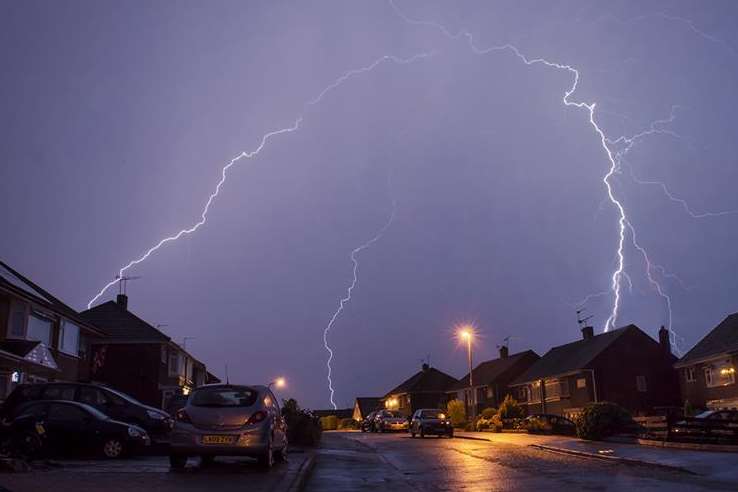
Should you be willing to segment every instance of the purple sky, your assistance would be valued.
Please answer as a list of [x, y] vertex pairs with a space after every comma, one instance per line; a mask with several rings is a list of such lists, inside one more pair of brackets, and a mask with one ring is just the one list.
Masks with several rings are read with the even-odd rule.
[[[396, 218], [382, 239], [359, 254], [359, 283], [331, 333], [337, 403], [347, 407], [355, 396], [380, 395], [416, 370], [429, 354], [433, 365], [458, 377], [465, 371], [465, 353], [452, 341], [454, 324], [472, 320], [480, 330], [475, 359], [492, 358], [503, 338], [510, 336], [512, 352], [531, 348], [539, 352], [579, 337], [574, 305], [586, 295], [608, 290], [616, 259], [618, 216], [602, 181], [610, 165], [585, 110], [565, 107], [561, 99], [573, 80], [567, 71], [526, 65], [507, 50], [476, 56], [463, 39], [452, 41], [430, 25], [407, 25], [385, 2], [6, 2], [0, 5], [0, 153], [0, 191], [6, 211], [0, 217], [0, 256], [79, 310], [126, 264], [162, 239], [196, 222], [226, 163], [238, 153], [255, 149], [265, 133], [292, 125], [307, 103], [348, 70], [364, 67], [386, 54], [404, 58], [435, 50], [435, 57], [405, 65], [386, 62], [341, 84], [306, 112], [300, 130], [271, 139], [260, 154], [233, 166], [204, 226], [194, 234], [167, 245], [128, 273], [144, 277], [129, 284], [130, 309], [179, 340], [189, 336], [188, 348], [221, 376], [227, 361], [233, 381], [258, 384], [283, 373], [290, 383], [287, 392], [309, 407], [328, 407], [323, 331], [351, 280], [350, 251], [377, 234], [397, 200]], [[577, 67], [582, 79], [573, 100], [597, 103], [596, 120], [610, 138], [638, 133], [674, 112], [674, 122], [658, 127], [678, 135], [652, 135], [636, 144], [610, 182], [655, 265], [652, 274], [672, 300], [673, 326], [686, 350], [729, 312], [738, 311], [738, 214], [692, 218], [679, 198], [696, 214], [738, 209], [735, 112], [738, 107], [738, 5], [733, 2], [505, 2], [429, 3], [396, 0], [409, 17], [439, 21], [451, 31], [469, 30], [480, 47], [513, 43], [523, 54]], [[667, 319], [665, 303], [647, 280], [644, 260], [626, 238], [625, 267], [633, 289], [624, 288], [618, 325], [634, 322], [652, 335]], [[614, 302], [609, 294], [593, 298], [586, 307], [600, 330]], [[637, 184], [637, 180], [664, 183], [673, 199], [657, 184]]]

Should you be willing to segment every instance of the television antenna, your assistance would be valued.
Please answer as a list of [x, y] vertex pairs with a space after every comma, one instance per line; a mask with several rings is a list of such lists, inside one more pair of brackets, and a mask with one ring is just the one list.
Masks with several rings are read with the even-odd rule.
[[127, 282], [131, 280], [136, 280], [142, 278], [142, 276], [124, 276], [116, 275], [115, 278], [118, 282], [119, 290], [119, 295], [125, 295], [127, 292]]
[[585, 325], [586, 325], [587, 321], [594, 317], [592, 316], [594, 315], [584, 316], [583, 317], [583, 313], [587, 310], [583, 307], [577, 310], [576, 309], [577, 318], [577, 322], [582, 329]]

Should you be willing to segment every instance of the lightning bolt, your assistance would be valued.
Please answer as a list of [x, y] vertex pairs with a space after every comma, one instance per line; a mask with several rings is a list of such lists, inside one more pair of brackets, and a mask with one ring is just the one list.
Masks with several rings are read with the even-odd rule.
[[356, 287], [358, 280], [358, 269], [359, 265], [357, 255], [362, 251], [368, 248], [381, 239], [393, 222], [396, 214], [397, 203], [393, 200], [392, 210], [388, 220], [375, 236], [351, 251], [350, 256], [353, 266], [353, 277], [351, 282], [347, 289], [345, 297], [341, 298], [337, 309], [332, 316], [323, 333], [323, 340], [324, 346], [329, 355], [326, 363], [327, 369], [327, 377], [330, 394], [330, 402], [334, 409], [338, 409], [334, 399], [334, 390], [332, 378], [332, 369], [331, 364], [334, 354], [328, 343], [328, 335], [333, 326], [343, 310], [346, 304], [351, 301], [352, 290]]
[[653, 122], [647, 129], [635, 135], [609, 138], [596, 120], [596, 103], [573, 100], [572, 96], [576, 92], [580, 79], [580, 71], [571, 65], [548, 60], [544, 58], [530, 58], [522, 53], [517, 47], [509, 43], [485, 48], [478, 47], [471, 32], [461, 29], [455, 34], [438, 22], [433, 21], [412, 19], [399, 9], [393, 0], [389, 0], [389, 4], [398, 16], [409, 25], [432, 27], [438, 30], [450, 40], [466, 39], [468, 46], [474, 54], [481, 56], [494, 52], [509, 52], [528, 66], [540, 65], [572, 74], [572, 84], [565, 90], [562, 100], [564, 106], [584, 110], [591, 126], [609, 163], [609, 169], [602, 179], [608, 199], [614, 207], [618, 215], [617, 227], [618, 231], [618, 238], [616, 246], [616, 267], [611, 276], [610, 290], [613, 296], [612, 310], [604, 326], [605, 331], [610, 330], [616, 323], [621, 303], [621, 279], [626, 278], [625, 267], [625, 241], [629, 231], [632, 244], [643, 256], [647, 266], [646, 273], [648, 280], [666, 302], [668, 326], [672, 343], [675, 339], [671, 326], [672, 313], [671, 308], [671, 298], [666, 294], [661, 285], [652, 275], [653, 267], [646, 251], [636, 240], [635, 230], [628, 218], [626, 209], [622, 202], [616, 197], [611, 180], [619, 170], [621, 157], [626, 154], [643, 138], [650, 135], [662, 133], [679, 136], [673, 132], [661, 128], [663, 124], [673, 121], [674, 107], [670, 118]]
[[291, 125], [283, 128], [266, 133], [262, 136], [258, 146], [250, 151], [244, 151], [233, 158], [222, 168], [220, 178], [214, 190], [209, 196], [201, 213], [199, 220], [189, 227], [182, 229], [174, 235], [163, 238], [139, 257], [130, 261], [119, 270], [115, 279], [105, 284], [102, 288], [87, 304], [88, 310], [111, 287], [121, 280], [127, 270], [145, 261], [153, 254], [168, 243], [176, 241], [182, 237], [193, 233], [206, 223], [208, 214], [211, 206], [219, 194], [227, 178], [227, 173], [229, 169], [244, 159], [251, 159], [258, 156], [271, 139], [280, 135], [291, 133], [299, 129], [309, 108], [320, 103], [325, 96], [351, 78], [370, 72], [383, 63], [391, 62], [400, 65], [410, 64], [419, 60], [432, 57], [436, 52], [430, 52], [420, 53], [408, 58], [402, 58], [392, 55], [385, 55], [380, 57], [367, 66], [346, 71], [332, 83], [326, 87], [315, 97], [307, 101], [304, 105], [303, 112], [297, 116]]

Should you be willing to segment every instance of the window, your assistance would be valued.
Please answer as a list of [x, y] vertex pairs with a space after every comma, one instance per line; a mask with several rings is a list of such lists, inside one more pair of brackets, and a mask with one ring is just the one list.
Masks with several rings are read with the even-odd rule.
[[166, 347], [165, 345], [161, 345], [161, 362], [162, 364], [166, 364], [167, 362], [167, 352]]
[[545, 395], [546, 399], [552, 399], [565, 397], [569, 397], [569, 391], [568, 380], [551, 379], [545, 381]]
[[27, 313], [26, 312], [26, 305], [18, 302], [13, 302], [10, 315], [8, 331], [9, 337], [21, 338], [25, 338]]
[[693, 367], [689, 367], [685, 369], [685, 378], [687, 382], [694, 382], [696, 381], [695, 368]]
[[540, 402], [541, 400], [541, 383], [538, 381], [535, 382], [530, 385], [530, 401], [533, 402]]
[[48, 386], [47, 386], [43, 393], [43, 399], [48, 400], [68, 400], [73, 401], [75, 394], [75, 386], [70, 385], [58, 384], [53, 384]]
[[194, 391], [190, 399], [191, 405], [199, 407], [248, 407], [255, 403], [258, 396], [258, 392], [248, 387], [231, 387], [208, 387], [200, 389]]
[[708, 387], [713, 387], [729, 385], [735, 383], [735, 370], [730, 359], [728, 359], [708, 366], [704, 368], [706, 382]]
[[168, 371], [170, 376], [175, 376], [179, 374], [179, 358], [177, 352], [169, 352], [169, 364]]
[[645, 376], [639, 375], [637, 376], [636, 377], [636, 383], [637, 391], [640, 392], [647, 392], [647, 381]]
[[63, 320], [62, 327], [59, 339], [59, 350], [67, 354], [77, 356], [79, 355], [80, 337], [80, 331], [79, 326], [66, 320]]
[[79, 395], [78, 402], [84, 403], [95, 406], [95, 405], [99, 406], [108, 404], [108, 400], [103, 392], [96, 388], [92, 387], [81, 387], [79, 391]]
[[576, 385], [577, 389], [582, 389], [586, 388], [586, 379], [584, 378], [578, 378], [576, 381]]
[[526, 402], [528, 399], [528, 390], [527, 386], [520, 386], [515, 389], [516, 399], [520, 402]]
[[42, 342], [47, 346], [51, 346], [52, 325], [53, 323], [50, 319], [43, 317], [33, 312], [28, 318], [27, 337], [28, 340], [34, 340]]
[[190, 358], [185, 358], [186, 364], [186, 379], [190, 381], [192, 381], [193, 371], [193, 360]]
[[88, 416], [86, 412], [76, 406], [67, 404], [52, 404], [49, 408], [48, 418], [50, 421], [73, 422], [83, 422]]

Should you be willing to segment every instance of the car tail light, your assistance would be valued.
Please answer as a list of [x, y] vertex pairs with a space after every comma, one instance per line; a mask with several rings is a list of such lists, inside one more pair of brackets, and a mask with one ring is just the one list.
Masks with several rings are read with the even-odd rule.
[[181, 422], [188, 423], [192, 423], [190, 418], [186, 411], [183, 409], [179, 409], [175, 414], [175, 420]]
[[268, 415], [264, 412], [262, 411], [258, 411], [253, 414], [252, 414], [248, 420], [247, 419], [246, 425], [251, 425], [259, 423], [265, 420], [267, 416]]

